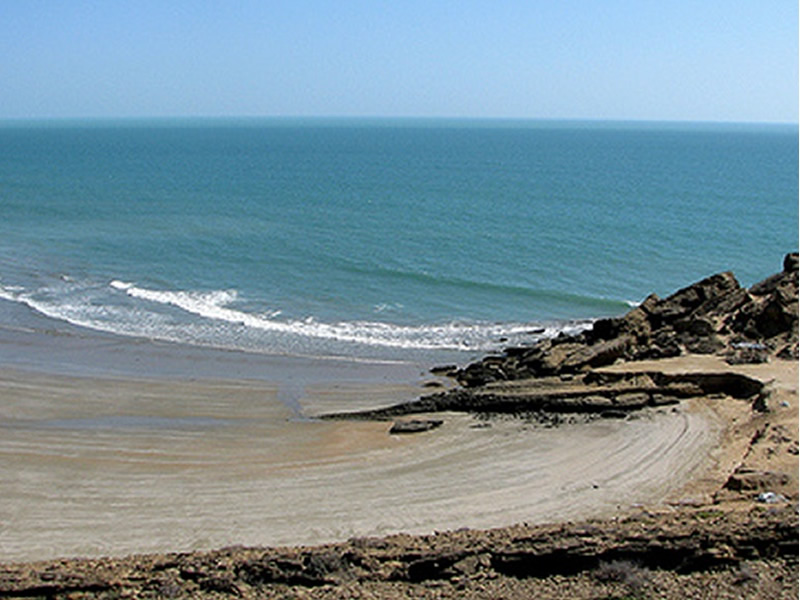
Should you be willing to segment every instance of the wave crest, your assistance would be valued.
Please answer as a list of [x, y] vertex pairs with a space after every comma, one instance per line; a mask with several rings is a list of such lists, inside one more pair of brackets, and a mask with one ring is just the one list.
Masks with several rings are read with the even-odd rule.
[[320, 322], [313, 317], [290, 320], [275, 320], [282, 311], [275, 311], [259, 314], [249, 313], [230, 307], [238, 298], [237, 290], [220, 290], [207, 292], [151, 290], [116, 280], [109, 285], [134, 298], [176, 307], [188, 313], [211, 320], [223, 322], [257, 330], [365, 345], [407, 349], [434, 350], [489, 349], [496, 345], [498, 337], [526, 334], [530, 334], [531, 324], [473, 324], [454, 322], [444, 324], [412, 326], [373, 321], [342, 321], [331, 323]]
[[403, 359], [442, 351], [459, 353], [495, 351], [505, 346], [529, 343], [543, 337], [552, 337], [562, 331], [573, 332], [585, 328], [590, 321], [564, 321], [516, 323], [502, 322], [456, 321], [407, 325], [373, 320], [325, 321], [312, 316], [299, 318], [281, 317], [281, 310], [249, 310], [250, 305], [234, 289], [205, 291], [159, 290], [116, 279], [99, 283], [83, 280], [60, 278], [34, 290], [0, 284], [0, 299], [21, 303], [41, 314], [70, 324], [115, 334], [203, 346], [267, 353], [314, 356], [338, 356], [373, 359]]

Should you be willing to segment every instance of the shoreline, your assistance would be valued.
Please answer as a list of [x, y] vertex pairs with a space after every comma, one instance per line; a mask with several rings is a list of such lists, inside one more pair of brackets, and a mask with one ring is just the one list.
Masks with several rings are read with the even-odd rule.
[[[37, 375], [50, 375], [102, 380], [116, 378], [147, 381], [241, 381], [276, 385], [279, 399], [299, 417], [303, 417], [299, 401], [306, 387], [340, 383], [371, 385], [408, 385], [410, 389], [427, 377], [424, 365], [413, 361], [390, 361], [351, 359], [340, 357], [312, 357], [248, 352], [241, 350], [214, 348], [125, 336], [93, 330], [50, 319], [28, 307], [0, 299], [4, 324], [0, 324], [0, 366]], [[15, 327], [9, 323], [22, 323]]]
[[[296, 411], [281, 398], [281, 386], [268, 380], [103, 378], [0, 370], [2, 484], [5, 494], [0, 515], [0, 591], [9, 596], [142, 597], [282, 597], [344, 598], [365, 586], [380, 597], [574, 597], [583, 598], [639, 596], [667, 590], [667, 598], [685, 597], [687, 590], [712, 590], [715, 597], [795, 597], [797, 580], [798, 425], [797, 254], [786, 256], [784, 270], [745, 291], [728, 272], [713, 276], [662, 300], [653, 296], [623, 317], [597, 321], [591, 330], [505, 351], [451, 373], [461, 386], [408, 402], [424, 386], [390, 379], [304, 382]], [[385, 418], [409, 414], [442, 417], [436, 429], [411, 435], [391, 435]], [[597, 418], [543, 422], [527, 416], [531, 409], [567, 413], [597, 413]], [[297, 419], [298, 414], [327, 418]]]

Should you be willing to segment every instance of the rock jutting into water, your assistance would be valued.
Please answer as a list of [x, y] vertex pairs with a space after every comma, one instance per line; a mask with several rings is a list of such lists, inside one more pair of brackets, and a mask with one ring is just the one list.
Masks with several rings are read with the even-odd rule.
[[726, 355], [733, 363], [751, 355], [754, 363], [773, 355], [798, 360], [798, 253], [785, 256], [783, 270], [748, 289], [742, 288], [732, 273], [726, 272], [709, 277], [662, 299], [653, 294], [622, 317], [597, 320], [591, 329], [576, 335], [562, 335], [530, 346], [507, 348], [502, 356], [491, 356], [455, 372], [454, 377], [464, 387], [476, 387], [492, 382], [577, 373], [616, 362], [671, 357], [685, 353]]
[[326, 415], [322, 418], [389, 419], [404, 415], [446, 411], [527, 415], [575, 413], [619, 418], [643, 408], [674, 404], [684, 398], [721, 394], [736, 398], [751, 399], [756, 409], [764, 395], [764, 383], [743, 374], [728, 372], [668, 374], [656, 371], [613, 373], [596, 370], [620, 362], [668, 358], [686, 354], [714, 354], [724, 356], [730, 364], [761, 363], [773, 357], [798, 360], [798, 253], [787, 254], [782, 271], [745, 290], [730, 271], [701, 280], [663, 299], [653, 295], [622, 317], [600, 319], [588, 330], [575, 335], [564, 334], [529, 345], [507, 348], [502, 355], [493, 355], [460, 369], [450, 366], [431, 369], [433, 373], [454, 377], [460, 387], [392, 406], [353, 413]]

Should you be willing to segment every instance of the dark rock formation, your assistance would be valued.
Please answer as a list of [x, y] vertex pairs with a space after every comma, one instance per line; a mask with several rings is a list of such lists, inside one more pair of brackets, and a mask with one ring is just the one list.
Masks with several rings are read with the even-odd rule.
[[[733, 361], [761, 362], [771, 356], [798, 360], [798, 254], [793, 252], [784, 258], [784, 270], [747, 289], [742, 288], [732, 273], [726, 272], [715, 275], [680, 290], [665, 299], [653, 295], [622, 317], [597, 320], [591, 329], [576, 335], [543, 340], [532, 346], [508, 348], [501, 356], [491, 356], [457, 371], [454, 376], [464, 387], [477, 387], [491, 382], [576, 373], [611, 364], [618, 360], [636, 360], [672, 357], [683, 353], [730, 354]], [[741, 352], [744, 347], [763, 349], [763, 352]]]
[[436, 366], [430, 369], [430, 372], [435, 375], [439, 375], [452, 376], [458, 371], [458, 367], [455, 365], [443, 365], [439, 366]]
[[562, 377], [549, 377], [510, 382], [496, 382], [473, 388], [460, 388], [426, 396], [417, 400], [382, 408], [350, 413], [329, 414], [322, 417], [328, 419], [388, 420], [406, 415], [449, 411], [482, 414], [502, 414], [527, 415], [540, 412], [622, 416], [644, 408], [675, 404], [685, 398], [717, 394], [743, 399], [756, 397], [763, 392], [764, 385], [760, 381], [735, 373], [692, 373], [671, 375], [657, 372], [617, 373], [591, 372], [565, 381]]
[[436, 368], [435, 373], [447, 373], [456, 378], [461, 387], [393, 406], [356, 413], [326, 415], [322, 418], [389, 419], [404, 415], [448, 411], [515, 414], [551, 414], [578, 413], [619, 418], [642, 408], [676, 403], [683, 398], [716, 394], [751, 400], [763, 393], [763, 383], [734, 373], [667, 375], [659, 372], [603, 373], [595, 369], [617, 362], [670, 357], [684, 353], [721, 354], [732, 364], [764, 362], [773, 357], [797, 359], [798, 347], [798, 262], [796, 253], [785, 257], [783, 271], [747, 289], [742, 288], [731, 272], [717, 274], [678, 291], [665, 299], [653, 295], [622, 317], [597, 320], [591, 329], [575, 335], [562, 335], [527, 346], [510, 347], [501, 355], [489, 356], [462, 369], [447, 367]]
[[726, 489], [737, 491], [762, 491], [774, 489], [787, 484], [790, 478], [784, 473], [756, 470], [745, 467], [738, 467], [729, 478], [724, 487]]

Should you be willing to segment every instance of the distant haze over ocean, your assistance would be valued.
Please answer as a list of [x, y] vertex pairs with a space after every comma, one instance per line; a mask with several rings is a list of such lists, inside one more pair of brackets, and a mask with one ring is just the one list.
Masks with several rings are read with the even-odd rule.
[[0, 300], [25, 305], [49, 319], [54, 330], [66, 323], [119, 334], [268, 353], [391, 359], [431, 358], [488, 350], [581, 326], [581, 320], [622, 313], [652, 291], [664, 295], [707, 275], [730, 268], [746, 286], [780, 269], [783, 255], [798, 246], [798, 126], [592, 122], [351, 119], [200, 120], [7, 122], [0, 126]]

